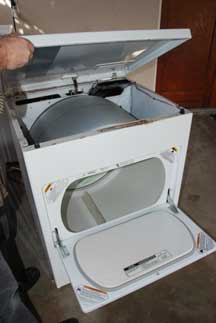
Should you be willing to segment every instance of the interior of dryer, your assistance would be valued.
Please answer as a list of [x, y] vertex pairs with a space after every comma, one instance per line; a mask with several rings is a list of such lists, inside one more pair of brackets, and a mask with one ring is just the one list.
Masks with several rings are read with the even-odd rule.
[[31, 127], [30, 132], [31, 136], [35, 142], [44, 142], [60, 138], [84, 133], [89, 131], [124, 123], [130, 122], [136, 119], [118, 105], [104, 98], [98, 96], [84, 95], [76, 95], [61, 100], [51, 106], [40, 114]]
[[117, 125], [125, 125], [130, 122], [134, 122], [138, 120], [144, 120], [148, 121], [162, 119], [179, 114], [179, 107], [167, 99], [161, 97], [157, 94], [136, 84], [125, 79], [121, 80], [101, 82], [80, 93], [68, 95], [68, 91], [57, 91], [53, 90], [52, 95], [41, 97], [41, 96], [28, 99], [19, 98], [16, 102], [16, 111], [23, 133], [27, 140], [29, 145], [45, 143], [74, 136], [78, 137], [93, 131], [94, 132]]
[[132, 164], [104, 173], [83, 178], [70, 184], [66, 190], [63, 197], [61, 207], [61, 214], [64, 225], [70, 231], [79, 232], [110, 221], [144, 209], [153, 205], [158, 201], [164, 189], [166, 177], [165, 169], [162, 161], [158, 158], [151, 158], [146, 160]]

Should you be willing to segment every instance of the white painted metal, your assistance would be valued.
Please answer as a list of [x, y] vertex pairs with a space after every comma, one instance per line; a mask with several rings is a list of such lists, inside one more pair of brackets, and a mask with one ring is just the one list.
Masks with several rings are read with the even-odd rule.
[[166, 41], [168, 40], [158, 42], [158, 43], [152, 46], [151, 46], [140, 55], [139, 56], [137, 60], [138, 61], [133, 62], [128, 65], [128, 71], [131, 72], [136, 70], [137, 69], [150, 62], [154, 59], [161, 56], [162, 55], [172, 49], [178, 46], [187, 40], [185, 39], [180, 40], [182, 41], [178, 40], [180, 39], [176, 40], [175, 39], [168, 42]]
[[[185, 257], [180, 258], [171, 265], [166, 266], [162, 266], [156, 270], [153, 271], [136, 279], [131, 283], [125, 284], [118, 288], [110, 289], [102, 288], [94, 283], [82, 272], [77, 264], [77, 260], [74, 256], [74, 249], [78, 239], [73, 239], [67, 242], [67, 246], [69, 253], [70, 251], [71, 256], [62, 258], [65, 265], [68, 273], [75, 293], [82, 309], [86, 313], [92, 311], [101, 307], [111, 302], [131, 293], [160, 279], [192, 263], [199, 260], [216, 251], [216, 244], [209, 236], [205, 234], [208, 239], [212, 242], [212, 249], [207, 251], [202, 252], [197, 248], [194, 249], [194, 252], [190, 253]], [[184, 213], [178, 209], [178, 214], [173, 215], [182, 222], [187, 228], [191, 233], [194, 241], [196, 241], [198, 236], [203, 230], [198, 226]], [[92, 301], [88, 299], [83, 298], [79, 291], [81, 287], [86, 285], [106, 292], [106, 297], [98, 301]], [[155, 208], [152, 212], [171, 212], [167, 210], [167, 206], [164, 205], [159, 208]], [[118, 252], [115, 248], [114, 252]], [[143, 213], [143, 218], [145, 215]], [[102, 230], [99, 229], [98, 232]]]
[[189, 29], [162, 29], [158, 30], [136, 30], [114, 31], [91, 32], [81, 33], [77, 33], [51, 34], [24, 36], [28, 39], [33, 42], [35, 47], [42, 48], [42, 47], [63, 46], [67, 46], [72, 44], [76, 45], [89, 44], [95, 44], [121, 42], [151, 40], [157, 40], [171, 39], [184, 39], [186, 40], [191, 38], [191, 33]]
[[34, 58], [27, 66], [12, 73], [8, 73], [8, 76], [13, 85], [17, 83], [25, 83], [28, 79], [28, 84], [33, 82], [32, 78], [39, 77], [42, 79], [49, 77], [51, 79], [56, 76], [60, 76], [64, 79], [77, 77], [79, 83], [115, 77], [126, 77], [128, 73], [142, 66], [182, 43], [191, 38], [191, 34], [189, 29], [173, 30], [144, 30], [86, 33], [46, 35], [40, 35], [24, 36], [32, 42], [35, 48]]
[[[169, 208], [167, 202], [168, 190], [174, 203], [178, 205], [179, 196], [191, 124], [192, 114], [186, 111], [182, 115], [176, 105], [154, 93], [138, 86], [132, 85], [119, 96], [110, 98], [139, 119], [137, 122], [94, 131], [80, 135], [61, 138], [41, 144], [39, 148], [29, 145], [20, 128], [16, 112], [21, 117], [25, 113], [25, 120], [29, 127], [38, 115], [38, 107], [42, 112], [48, 105], [44, 102], [16, 107], [14, 95], [9, 96], [6, 104], [21, 166], [26, 174], [25, 180], [36, 210], [35, 217], [38, 222], [51, 265], [56, 284], [60, 287], [70, 282], [84, 312], [89, 312], [132, 292], [157, 280], [203, 257], [216, 250], [215, 242], [205, 235], [208, 240], [209, 248], [200, 253], [199, 244], [191, 248], [189, 239], [181, 229], [187, 227], [194, 243], [202, 230], [180, 210], [174, 214], [175, 208]], [[112, 239], [112, 227], [119, 228], [119, 234], [127, 223], [128, 231], [131, 225], [132, 230], [131, 235], [137, 235], [131, 221], [138, 217], [143, 221], [145, 216], [148, 212], [159, 212], [163, 217], [162, 213], [167, 212], [180, 221], [179, 232], [177, 226], [169, 237], [173, 241], [172, 233], [181, 232], [185, 239], [180, 247], [188, 240], [185, 246], [185, 257], [176, 258], [173, 262], [119, 286], [115, 283], [116, 288], [109, 290], [98, 291], [98, 278], [103, 278], [101, 273], [93, 278], [89, 279], [88, 264], [82, 247], [79, 255], [75, 255], [75, 249], [87, 242], [90, 236], [100, 236], [104, 230], [109, 230]], [[66, 227], [62, 218], [62, 202], [67, 188], [72, 182], [91, 175], [104, 173], [110, 170], [119, 170], [126, 165], [130, 165], [151, 158], [159, 158], [165, 169], [165, 180], [161, 196], [152, 204], [135, 211], [131, 210], [122, 217], [115, 216], [111, 221], [96, 225], [80, 232], [72, 232]], [[94, 44], [98, 46], [111, 43], [111, 48], [115, 51], [117, 42], [130, 43], [132, 52], [132, 43], [145, 43], [153, 45], [140, 55], [140, 62], [128, 62], [128, 65], [114, 63], [111, 49], [111, 66], [107, 60], [105, 66], [97, 66], [96, 70], [86, 69], [77, 71], [78, 82], [86, 94], [94, 80], [110, 79], [114, 77], [125, 77], [130, 69], [134, 69], [145, 63], [159, 56], [174, 46], [191, 37], [189, 30], [158, 30], [156, 31], [135, 31], [53, 35], [28, 36], [38, 49], [51, 48], [57, 46], [83, 45]], [[39, 75], [32, 79], [28, 73], [7, 75], [8, 79], [3, 83], [5, 95], [14, 93], [12, 84], [16, 86], [16, 80], [19, 80], [19, 86], [27, 97], [59, 93], [63, 98], [73, 82], [69, 79], [75, 74], [68, 73], [64, 68], [58, 75]], [[18, 93], [16, 98], [24, 97]], [[184, 254], [180, 249], [178, 255]], [[117, 253], [122, 250], [113, 250]], [[134, 256], [131, 252], [130, 259]]]
[[185, 225], [171, 213], [162, 210], [149, 213], [127, 222], [88, 236], [78, 241], [75, 246], [75, 255], [78, 263], [83, 273], [87, 276], [90, 281], [107, 290], [111, 290], [122, 286], [140, 277], [158, 269], [162, 266], [167, 266], [172, 262], [187, 256], [193, 252], [195, 244], [191, 233]]
[[[31, 187], [44, 236], [57, 285], [61, 286], [68, 282], [67, 274], [62, 275], [62, 265], [56, 250], [53, 246], [52, 233], [57, 226], [62, 240], [67, 240], [79, 235], [66, 230], [61, 218], [61, 203], [65, 190], [69, 184], [78, 179], [89, 175], [114, 169], [122, 165], [157, 156], [174, 146], [181, 147], [177, 164], [178, 172], [174, 174], [175, 178], [171, 180], [172, 174], [171, 170], [167, 171], [166, 184], [162, 194], [156, 205], [166, 203], [167, 191], [172, 182], [173, 199], [177, 205], [184, 165], [192, 115], [186, 114], [170, 118], [128, 128], [124, 128], [112, 131], [90, 135], [82, 138], [60, 142], [58, 144], [46, 146], [39, 149], [28, 148], [24, 149], [23, 154]], [[58, 193], [56, 198], [54, 198], [54, 202], [47, 200], [44, 190], [49, 183], [53, 184]], [[166, 163], [168, 169], [173, 165], [164, 158], [164, 164]], [[86, 163], [86, 146], [88, 149], [88, 163]], [[101, 225], [106, 228], [108, 223]], [[49, 221], [49, 227], [45, 224]], [[95, 228], [92, 228], [90, 232], [93, 232]], [[122, 218], [117, 221], [123, 221]], [[85, 234], [89, 233], [88, 229]]]

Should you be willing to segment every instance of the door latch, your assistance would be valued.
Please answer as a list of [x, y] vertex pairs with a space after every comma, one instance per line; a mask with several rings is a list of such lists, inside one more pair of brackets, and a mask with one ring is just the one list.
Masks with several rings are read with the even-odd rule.
[[167, 203], [168, 203], [171, 210], [172, 211], [175, 213], [178, 213], [178, 209], [173, 200], [170, 193], [170, 189], [168, 189], [167, 199]]
[[70, 255], [70, 253], [67, 247], [64, 245], [63, 244], [62, 240], [60, 238], [59, 233], [57, 228], [55, 228], [54, 233], [55, 238], [54, 241], [54, 246], [58, 248], [59, 248], [60, 251], [63, 257], [66, 257]]

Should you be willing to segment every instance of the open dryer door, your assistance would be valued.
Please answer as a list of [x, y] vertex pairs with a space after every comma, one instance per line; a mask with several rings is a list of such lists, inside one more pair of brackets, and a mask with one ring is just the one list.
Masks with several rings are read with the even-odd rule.
[[[125, 166], [108, 174], [94, 175], [71, 184], [66, 195], [67, 205], [63, 208], [66, 212], [64, 222], [67, 229], [75, 233], [73, 239], [57, 241], [56, 245], [77, 297], [84, 312], [89, 312], [130, 293], [163, 277], [203, 257], [216, 250], [216, 243], [185, 214], [174, 205], [168, 195], [168, 202], [160, 205], [155, 206], [160, 199], [166, 189], [167, 182], [165, 176], [168, 172], [164, 167], [160, 159], [153, 158]], [[122, 219], [117, 224], [114, 219]], [[150, 187], [145, 183], [151, 183]]]
[[110, 290], [121, 287], [137, 278], [168, 264], [188, 255], [192, 253], [195, 247], [195, 243], [192, 235], [189, 229], [177, 218], [171, 213], [164, 210], [152, 212], [125, 223], [83, 238], [77, 242], [74, 249], [77, 262], [84, 275], [91, 281], [101, 287]]
[[164, 277], [208, 255], [216, 250], [216, 244], [214, 240], [199, 227], [184, 213], [178, 209], [174, 210], [168, 205], [148, 212], [136, 218], [111, 227], [107, 229], [103, 228], [92, 234], [85, 235], [76, 241], [62, 241], [62, 247], [66, 248], [66, 253], [62, 252], [58, 246], [59, 252], [71, 282], [73, 288], [81, 307], [84, 312], [89, 312], [98, 308]]

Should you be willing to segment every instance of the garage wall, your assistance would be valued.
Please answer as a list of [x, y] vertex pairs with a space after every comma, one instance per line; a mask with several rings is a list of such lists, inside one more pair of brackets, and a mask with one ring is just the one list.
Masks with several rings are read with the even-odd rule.
[[10, 23], [12, 23], [10, 11], [8, 4], [9, 6], [9, 1], [7, 5], [5, 0], [0, 0], [0, 25], [12, 24]]
[[[72, 32], [98, 31], [111, 30], [144, 29], [156, 29], [160, 27], [161, 4], [161, 0], [99, 0], [90, 1], [88, 0], [17, 0], [21, 15], [21, 17], [25, 24], [18, 24], [20, 32], [25, 34], [42, 32], [47, 33]], [[149, 88], [155, 89], [156, 71], [156, 63], [152, 62], [129, 77]], [[4, 23], [1, 13], [0, 15], [0, 24]], [[0, 0], [0, 4], [4, 2], [8, 3], [8, 0]], [[0, 11], [5, 8], [1, 4]]]

